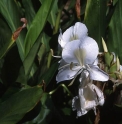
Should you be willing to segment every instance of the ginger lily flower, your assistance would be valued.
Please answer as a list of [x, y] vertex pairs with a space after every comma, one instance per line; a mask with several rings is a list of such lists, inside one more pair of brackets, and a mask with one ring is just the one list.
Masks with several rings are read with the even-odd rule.
[[89, 80], [87, 77], [82, 83], [86, 82], [85, 83], [85, 85], [84, 87], [81, 83], [81, 86], [79, 88], [78, 96], [74, 97], [72, 101], [72, 105], [73, 111], [77, 110], [77, 117], [81, 116], [85, 114], [90, 110], [93, 109], [95, 113], [96, 116], [96, 107], [97, 105], [101, 105], [101, 107], [104, 103], [104, 96], [102, 92], [98, 87], [93, 84], [92, 85], [92, 80], [89, 84]]
[[99, 68], [95, 62], [96, 59], [98, 54], [98, 46], [95, 40], [89, 37], [85, 37], [83, 41], [82, 42], [79, 40], [75, 40], [71, 42], [68, 42], [65, 46], [62, 52], [62, 56], [63, 62], [64, 63], [66, 64], [62, 64], [62, 60], [61, 63], [63, 66], [59, 68], [59, 70], [58, 74], [56, 78], [57, 82], [60, 82], [65, 80], [69, 80], [74, 78], [75, 79], [79, 73], [80, 73], [82, 78], [82, 72], [86, 70], [89, 74], [90, 79], [94, 80], [103, 81], [107, 81], [109, 77], [108, 74], [103, 71]]
[[88, 30], [86, 26], [85, 25], [85, 24], [79, 22], [75, 23], [75, 25], [70, 27], [71, 28], [69, 28], [62, 34], [61, 30], [58, 38], [58, 41], [62, 48], [64, 48], [65, 45], [69, 42], [74, 40], [78, 40], [79, 38], [80, 41], [84, 40], [84, 39], [87, 35]]

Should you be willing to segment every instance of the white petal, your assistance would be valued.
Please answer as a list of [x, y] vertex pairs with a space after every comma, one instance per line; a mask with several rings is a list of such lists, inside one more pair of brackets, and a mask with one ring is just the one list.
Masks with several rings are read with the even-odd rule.
[[63, 34], [63, 38], [62, 36], [63, 41], [62, 45], [63, 47], [67, 44], [66, 43], [71, 41], [80, 39], [82, 41], [87, 35], [88, 30], [85, 25], [85, 24], [78, 22], [76, 23], [74, 24], [76, 25], [69, 27], [71, 28], [68, 28]]
[[81, 116], [85, 114], [91, 109], [93, 109], [95, 112], [96, 114], [96, 109], [95, 109], [97, 105], [103, 105], [104, 103], [104, 97], [102, 92], [98, 87], [91, 83], [88, 84], [88, 85], [82, 88], [79, 88], [79, 96], [74, 97], [72, 101], [72, 106], [73, 110], [77, 110], [77, 116]]
[[[82, 95], [82, 92], [79, 92], [79, 97], [81, 97], [83, 95], [85, 100], [85, 104], [84, 109], [91, 109], [96, 106], [97, 106], [98, 103], [96, 94], [93, 89], [92, 86], [93, 84], [90, 83], [90, 84], [83, 88], [83, 93]], [[79, 91], [80, 91], [80, 90], [79, 89]]]
[[93, 64], [94, 65], [98, 65], [98, 59], [97, 57]]
[[71, 71], [70, 66], [68, 66], [60, 70], [59, 71], [56, 77], [56, 81], [59, 82], [67, 80], [73, 79], [75, 75], [79, 70], [80, 69], [76, 69], [72, 70]]
[[68, 64], [69, 63], [66, 63], [62, 58], [59, 63], [60, 63], [59, 68], [60, 68]]
[[85, 104], [86, 100], [84, 96], [84, 89], [83, 88], [79, 88], [79, 95], [80, 105], [81, 109], [85, 109]]
[[73, 98], [72, 103], [72, 107], [73, 111], [77, 110], [77, 117], [79, 117], [87, 113], [89, 111], [85, 110], [81, 110], [79, 97], [77, 96]]
[[81, 74], [80, 79], [79, 78], [80, 83], [79, 87], [85, 87], [90, 81], [88, 75], [89, 75], [88, 71], [84, 70]]
[[82, 41], [88, 34], [87, 35], [88, 30], [86, 26], [85, 25], [85, 24], [78, 22], [76, 24], [75, 22], [74, 30], [74, 34], [73, 32], [74, 36], [75, 36]]
[[80, 45], [81, 50], [82, 49], [85, 49], [86, 51], [86, 55], [85, 60], [84, 60], [86, 64], [93, 64], [96, 59], [99, 52], [99, 50], [97, 42], [93, 39], [89, 37], [86, 37]]
[[78, 63], [78, 61], [75, 55], [74, 56], [74, 51], [78, 49], [81, 42], [78, 40], [74, 40], [74, 41], [67, 43], [67, 44], [63, 50], [62, 53], [62, 57], [64, 60], [65, 61], [68, 63], [74, 62], [72, 63]]
[[98, 87], [93, 84], [92, 86], [95, 91], [97, 95], [98, 100], [98, 104], [102, 106], [104, 103], [104, 97], [103, 93]]
[[[98, 53], [98, 46], [96, 42], [96, 41], [89, 37], [86, 37], [81, 43], [79, 40], [75, 40], [66, 44], [65, 48], [64, 48], [62, 53], [62, 57], [65, 61], [69, 63], [73, 62], [75, 63], [79, 63], [78, 59], [83, 57], [81, 52], [83, 50], [85, 50], [85, 55], [84, 62], [87, 64], [93, 64], [93, 63], [97, 57]], [[81, 54], [82, 55], [78, 58], [77, 57], [75, 54], [76, 51], [79, 51], [80, 52], [79, 55]]]
[[87, 69], [89, 70], [90, 78], [90, 79], [100, 81], [108, 81], [109, 77], [109, 75], [98, 67], [99, 66], [90, 65], [90, 69]]
[[64, 40], [63, 41], [63, 36], [61, 30], [60, 33], [58, 37], [58, 42], [62, 48], [66, 45], [67, 42]]

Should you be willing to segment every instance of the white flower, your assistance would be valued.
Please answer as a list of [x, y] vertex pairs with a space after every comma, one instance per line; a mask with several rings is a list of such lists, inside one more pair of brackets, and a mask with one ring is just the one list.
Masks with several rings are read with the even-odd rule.
[[108, 74], [101, 70], [97, 65], [95, 61], [97, 57], [98, 53], [98, 46], [96, 42], [96, 41], [89, 37], [85, 37], [83, 41], [82, 42], [79, 40], [75, 40], [71, 42], [68, 42], [65, 46], [62, 52], [62, 58], [61, 62], [62, 68], [61, 65], [58, 74], [56, 78], [57, 82], [60, 82], [65, 80], [69, 80], [75, 78], [80, 73], [82, 78], [82, 72], [86, 69], [89, 74], [90, 79], [94, 80], [103, 81], [107, 81], [109, 77]]
[[93, 109], [96, 115], [96, 107], [97, 105], [101, 105], [101, 107], [104, 103], [104, 96], [101, 90], [91, 82], [89, 84], [88, 78], [85, 78], [82, 83], [85, 83], [85, 86], [80, 86], [79, 89], [78, 96], [74, 97], [72, 101], [72, 105], [73, 111], [77, 110], [77, 117], [81, 116], [85, 114], [90, 110]]
[[94, 109], [95, 113], [96, 113], [95, 107], [98, 105], [103, 105], [104, 103], [104, 97], [102, 91], [97, 87], [93, 84], [92, 85], [92, 80], [105, 81], [107, 81], [109, 78], [108, 74], [106, 73], [97, 66], [98, 62], [97, 58], [99, 51], [98, 45], [97, 44], [95, 40], [87, 36], [87, 33], [88, 31], [85, 25], [81, 23], [78, 22], [73, 26], [66, 30], [63, 34], [62, 36], [62, 33], [60, 33], [58, 41], [59, 41], [59, 43], [63, 49], [62, 52], [62, 58], [60, 62], [59, 71], [56, 77], [57, 82], [61, 82], [61, 81], [73, 79], [73, 82], [77, 76], [78, 75], [80, 74], [80, 79], [79, 77], [80, 84], [79, 89], [78, 96], [74, 97], [72, 101], [72, 104], [73, 110], [77, 110], [77, 116], [80, 116], [86, 114], [90, 109]]
[[69, 28], [62, 34], [61, 30], [58, 38], [58, 41], [62, 48], [64, 48], [65, 45], [69, 42], [74, 40], [78, 40], [79, 38], [80, 41], [84, 40], [84, 39], [87, 35], [88, 30], [87, 27], [82, 23], [79, 22], [75, 23], [75, 25], [70, 27], [71, 28]]

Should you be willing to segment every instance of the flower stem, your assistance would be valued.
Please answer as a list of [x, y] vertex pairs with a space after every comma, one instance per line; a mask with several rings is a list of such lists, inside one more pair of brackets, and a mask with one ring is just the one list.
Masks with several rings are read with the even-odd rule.
[[55, 89], [49, 92], [50, 96], [51, 95], [57, 91], [60, 87], [62, 87], [67, 91], [69, 95], [73, 97], [73, 95], [66, 86], [67, 85], [62, 84], [60, 85]]

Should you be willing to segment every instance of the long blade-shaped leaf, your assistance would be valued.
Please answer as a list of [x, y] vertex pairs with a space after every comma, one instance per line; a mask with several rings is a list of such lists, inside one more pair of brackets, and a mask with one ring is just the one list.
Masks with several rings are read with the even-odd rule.
[[[21, 14], [17, 5], [14, 0], [8, 0], [10, 1], [6, 0], [0, 0], [0, 12], [5, 19], [12, 31], [13, 33], [21, 24], [20, 22]], [[21, 33], [21, 34], [17, 40], [17, 43], [16, 41], [18, 48], [19, 52], [22, 62], [24, 59], [24, 49], [23, 44], [24, 34]]]
[[28, 25], [26, 26], [30, 26], [32, 21], [33, 21], [34, 18], [36, 14], [34, 10], [33, 5], [31, 0], [22, 0], [23, 5], [25, 10], [25, 16], [28, 22]]
[[[26, 22], [28, 21], [24, 18], [23, 18], [20, 20], [24, 22], [23, 26], [19, 27], [12, 35], [11, 38], [9, 38], [0, 50], [0, 60], [5, 54], [11, 47], [14, 43], [16, 39], [17, 39], [20, 34], [21, 30], [26, 27]], [[3, 37], [6, 37], [4, 36], [6, 35], [4, 31]], [[1, 33], [2, 33], [2, 32], [1, 31]], [[1, 35], [1, 37], [2, 37], [2, 36]]]
[[106, 29], [105, 22], [106, 12], [107, 0], [87, 0], [87, 2], [85, 14], [85, 23], [87, 26], [89, 31], [89, 35], [97, 41], [100, 48], [101, 50], [102, 46], [102, 42], [101, 37], [103, 37], [105, 34], [105, 27]]
[[25, 56], [27, 56], [27, 55], [35, 42], [37, 39], [39, 35], [43, 29], [46, 22], [51, 9], [54, 2], [54, 0], [45, 0], [37, 13], [27, 33], [25, 40]]
[[25, 72], [25, 75], [29, 74], [30, 71], [32, 67], [33, 63], [34, 60], [40, 46], [42, 34], [37, 40], [31, 49], [31, 50], [27, 56], [23, 63]]
[[40, 87], [32, 87], [34, 88], [29, 88], [21, 91], [17, 93], [16, 93], [13, 95], [8, 99], [0, 104], [0, 124], [15, 124], [29, 111], [35, 106], [40, 99], [42, 95], [43, 91], [42, 93], [42, 88]]
[[58, 68], [59, 64], [56, 62], [54, 63], [53, 63], [51, 67], [42, 75], [39, 77], [39, 83], [41, 83], [44, 79], [45, 84], [46, 82], [46, 87], [48, 85], [54, 75]]
[[122, 47], [121, 49], [122, 43], [122, 33], [121, 35], [122, 31], [122, 1], [120, 0], [118, 0], [114, 13], [109, 24], [108, 35], [108, 37], [107, 46], [110, 52], [115, 52], [120, 58], [121, 63], [122, 61]]
[[[50, 24], [54, 27], [56, 22], [56, 15], [58, 11], [58, 5], [57, 4], [58, 0], [55, 0], [53, 5], [52, 8], [52, 9], [49, 15], [48, 20]], [[40, 1], [43, 5], [44, 0], [40, 0]]]

